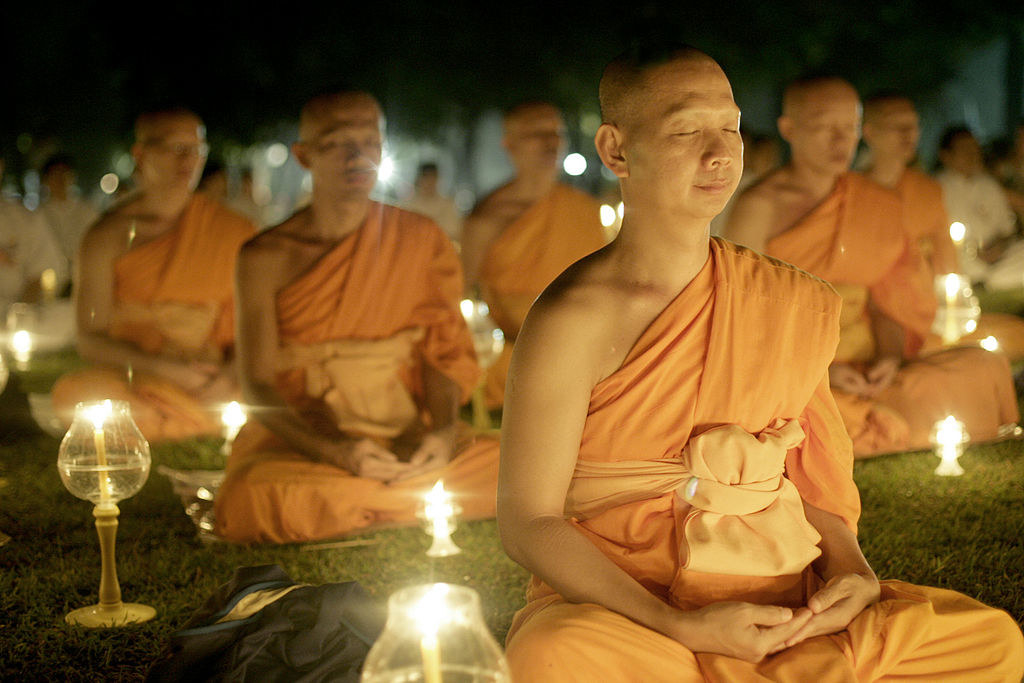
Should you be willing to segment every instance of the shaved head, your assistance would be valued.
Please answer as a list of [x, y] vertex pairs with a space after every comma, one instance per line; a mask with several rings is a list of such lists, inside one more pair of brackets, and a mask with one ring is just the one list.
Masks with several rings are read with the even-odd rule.
[[682, 61], [705, 62], [718, 68], [717, 63], [709, 56], [697, 49], [687, 45], [674, 45], [667, 47], [647, 48], [627, 51], [612, 60], [605, 68], [599, 86], [599, 97], [601, 114], [604, 123], [619, 125], [634, 118], [638, 102], [643, 99], [637, 95], [649, 86], [649, 73], [658, 67], [678, 60]]
[[315, 96], [308, 101], [301, 110], [299, 125], [299, 140], [307, 142], [315, 140], [339, 125], [349, 123], [362, 123], [370, 119], [382, 120], [382, 113], [379, 103], [373, 95], [363, 91], [345, 91]]
[[870, 123], [891, 113], [897, 111], [915, 110], [913, 101], [904, 94], [896, 92], [886, 92], [871, 96], [863, 101], [863, 119], [865, 123]]
[[847, 81], [839, 77], [831, 76], [823, 76], [797, 80], [789, 84], [783, 93], [782, 110], [782, 115], [791, 117], [803, 115], [808, 109], [813, 109], [822, 102], [850, 100], [855, 100], [859, 102], [859, 96], [855, 88]]
[[544, 101], [527, 101], [515, 105], [506, 110], [503, 116], [503, 126], [507, 135], [510, 131], [515, 132], [524, 125], [539, 118], [553, 118], [562, 119], [562, 114], [560, 109], [552, 103]]
[[171, 107], [151, 110], [141, 113], [135, 121], [134, 133], [136, 142], [142, 144], [159, 143], [172, 132], [183, 127], [195, 128], [201, 138], [205, 138], [205, 128], [200, 117], [190, 110], [183, 107]]

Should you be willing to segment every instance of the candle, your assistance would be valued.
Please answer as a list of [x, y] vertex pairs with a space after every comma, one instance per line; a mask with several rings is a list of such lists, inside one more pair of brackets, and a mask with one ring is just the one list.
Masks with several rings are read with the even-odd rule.
[[222, 454], [229, 455], [233, 441], [239, 432], [241, 428], [247, 421], [246, 410], [236, 401], [231, 401], [222, 408], [222, 413], [221, 417], [225, 430], [225, 442], [222, 447]]
[[54, 269], [45, 269], [40, 276], [40, 285], [43, 301], [47, 303], [52, 302], [56, 297], [57, 277]]
[[438, 644], [438, 640], [436, 632], [431, 632], [424, 635], [421, 640], [421, 652], [423, 663], [425, 683], [442, 683], [440, 656]]
[[461, 549], [451, 540], [451, 534], [454, 529], [452, 521], [457, 512], [456, 506], [451, 500], [451, 496], [443, 487], [443, 480], [438, 480], [434, 487], [425, 496], [424, 516], [430, 524], [433, 542], [426, 554], [430, 557], [444, 557], [460, 553]]
[[998, 341], [995, 337], [990, 335], [982, 339], [979, 343], [981, 347], [988, 351], [993, 352], [997, 351], [999, 349], [999, 345]]
[[950, 236], [955, 245], [960, 246], [966, 235], [966, 226], [961, 222], [957, 221], [950, 224], [949, 232]]
[[447, 590], [446, 584], [434, 584], [424, 594], [415, 608], [415, 618], [421, 634], [420, 641], [420, 649], [424, 672], [424, 683], [442, 683], [442, 675], [438, 634], [441, 624], [448, 616], [446, 612]]
[[25, 364], [29, 361], [33, 346], [33, 339], [30, 332], [23, 329], [18, 329], [11, 335], [10, 346], [12, 353], [14, 359], [19, 368], [24, 369]]
[[936, 453], [940, 458], [940, 463], [935, 473], [941, 476], [961, 476], [964, 472], [958, 461], [964, 445], [969, 439], [962, 423], [951, 415], [934, 424], [932, 441], [936, 447]]
[[90, 419], [94, 425], [94, 444], [97, 452], [98, 476], [101, 505], [109, 505], [111, 496], [108, 465], [105, 440], [104, 423], [113, 410], [109, 399], [95, 405], [90, 412]]

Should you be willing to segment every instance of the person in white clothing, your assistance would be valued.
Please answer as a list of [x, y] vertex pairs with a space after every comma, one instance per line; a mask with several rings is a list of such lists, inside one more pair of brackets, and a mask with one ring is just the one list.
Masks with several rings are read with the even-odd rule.
[[[0, 313], [4, 313], [10, 304], [20, 301], [34, 302], [41, 300], [43, 291], [42, 275], [45, 271], [52, 270], [54, 274], [51, 284], [59, 291], [67, 280], [68, 274], [67, 264], [60, 251], [46, 222], [41, 215], [31, 212], [18, 202], [0, 199]], [[3, 160], [0, 158], [0, 179], [3, 173]]]
[[961, 263], [966, 275], [990, 289], [1012, 289], [1024, 287], [1024, 244], [1019, 233], [1016, 217], [1001, 185], [985, 169], [981, 146], [967, 127], [955, 127], [947, 130], [942, 137], [938, 155], [942, 168], [935, 176], [942, 187], [944, 201], [951, 221], [963, 223], [966, 229], [966, 238], [962, 241]]

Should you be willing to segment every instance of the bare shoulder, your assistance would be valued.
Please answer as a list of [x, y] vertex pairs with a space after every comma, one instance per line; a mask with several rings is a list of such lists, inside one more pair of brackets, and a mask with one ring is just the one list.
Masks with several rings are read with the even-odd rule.
[[103, 213], [89, 229], [83, 238], [82, 248], [89, 252], [101, 251], [116, 254], [126, 252], [131, 241], [133, 228], [137, 220], [137, 216], [132, 203], [127, 203], [115, 207]]
[[771, 233], [775, 221], [780, 193], [784, 191], [784, 180], [777, 170], [744, 190], [737, 196], [727, 224], [722, 231], [722, 237], [757, 250], [764, 250]]
[[502, 226], [513, 220], [525, 211], [531, 205], [514, 196], [511, 185], [505, 185], [496, 189], [479, 201], [467, 218], [467, 224], [486, 224]]
[[577, 262], [561, 274], [538, 298], [531, 309], [516, 342], [516, 354], [521, 357], [517, 363], [535, 365], [555, 374], [574, 373], [592, 386], [618, 368], [639, 335], [663, 306], [664, 300], [655, 301], [619, 275], [612, 261], [611, 251], [606, 247]]
[[280, 224], [256, 235], [243, 244], [239, 253], [238, 266], [240, 275], [256, 283], [275, 284], [290, 280], [302, 259], [302, 255], [308, 248], [297, 236], [308, 218], [303, 213], [299, 213]]

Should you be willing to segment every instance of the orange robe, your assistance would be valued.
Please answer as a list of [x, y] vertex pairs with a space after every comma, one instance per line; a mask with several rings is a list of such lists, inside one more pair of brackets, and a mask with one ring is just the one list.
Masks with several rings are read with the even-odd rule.
[[486, 372], [485, 393], [488, 406], [494, 408], [502, 406], [507, 372], [515, 339], [533, 302], [554, 279], [571, 264], [603, 246], [606, 240], [600, 220], [599, 204], [593, 197], [568, 185], [558, 184], [553, 190], [506, 227], [488, 248], [481, 265], [480, 277], [482, 296], [490, 308], [490, 315], [505, 334], [505, 346], [502, 354]]
[[[148, 353], [186, 360], [221, 362], [231, 356], [234, 340], [234, 271], [237, 254], [242, 244], [257, 232], [249, 220], [196, 193], [175, 228], [157, 238], [132, 249], [114, 261], [114, 311], [108, 334], [114, 339], [129, 342]], [[69, 419], [77, 402], [110, 398], [129, 401], [135, 422], [148, 440], [155, 441], [221, 433], [219, 406], [206, 406], [173, 382], [161, 377], [107, 367], [92, 367], [63, 376], [53, 387], [53, 403], [57, 414]]]
[[[796, 420], [806, 436], [784, 456], [785, 476], [805, 501], [839, 516], [855, 531], [860, 511], [859, 496], [852, 478], [852, 449], [829, 390], [826, 372], [838, 340], [839, 297], [825, 284], [790, 266], [721, 240], [712, 240], [711, 258], [696, 277], [642, 334], [619, 369], [594, 387], [582, 436], [575, 484], [584, 463], [592, 467], [637, 458], [655, 460], [675, 457], [721, 425], [734, 425], [749, 433], [763, 432], [778, 420]], [[1024, 639], [1010, 615], [950, 591], [885, 581], [881, 601], [863, 611], [843, 632], [812, 638], [754, 664], [715, 654], [694, 653], [679, 643], [596, 604], [571, 604], [534, 576], [528, 589], [527, 605], [515, 615], [507, 640], [507, 654], [514, 681], [627, 681], [870, 681], [886, 675], [921, 681], [936, 680], [940, 671], [964, 673], [955, 680], [1005, 680], [1024, 671]], [[728, 599], [800, 607], [820, 583], [810, 567], [779, 575], [746, 576], [747, 562], [722, 563], [719, 570], [696, 571], [681, 565], [680, 545], [687, 548], [692, 509], [684, 520], [677, 519], [674, 491], [612, 507], [584, 520], [573, 518], [574, 526], [612, 561], [659, 598], [685, 611]], [[767, 559], [749, 543], [734, 549], [758, 561]], [[712, 467], [716, 459], [711, 451], [704, 456]]]
[[[937, 181], [916, 169], [906, 169], [896, 188], [902, 202], [901, 212], [904, 230], [920, 253], [919, 262], [924, 278], [934, 280], [935, 276], [960, 271], [956, 248], [949, 235], [949, 218], [946, 211], [941, 187]], [[1001, 351], [1006, 354], [1011, 362], [1024, 360], [1024, 320], [1015, 315], [998, 313], [981, 313], [977, 329], [961, 338], [959, 345], [974, 343], [989, 336], [995, 337], [999, 342]], [[942, 347], [941, 337], [932, 333], [925, 342], [924, 351], [936, 350]]]
[[[276, 303], [280, 346], [277, 387], [283, 398], [314, 425], [326, 420], [349, 435], [375, 438], [391, 448], [391, 439], [416, 423], [427, 429], [420, 378], [427, 363], [457, 383], [465, 401], [480, 377], [471, 338], [458, 306], [463, 284], [460, 262], [447, 236], [426, 217], [374, 203], [366, 223], [326, 254], [311, 268], [279, 292]], [[215, 499], [216, 533], [235, 542], [298, 542], [336, 537], [378, 527], [416, 524], [424, 493], [440, 478], [462, 507], [462, 518], [487, 518], [495, 514], [498, 444], [495, 439], [474, 438], [465, 431], [455, 458], [444, 468], [393, 484], [356, 476], [337, 466], [308, 460], [254, 419], [244, 426], [234, 443], [225, 478]]]
[[963, 421], [973, 441], [993, 440], [1001, 435], [1001, 428], [1020, 420], [1008, 361], [1003, 354], [987, 352], [979, 348], [953, 348], [921, 356], [937, 306], [930, 274], [920, 267], [920, 255], [900, 230], [900, 201], [898, 195], [851, 171], [839, 179], [833, 193], [800, 221], [768, 242], [766, 253], [793, 264], [832, 283], [843, 297], [842, 332], [835, 359], [838, 363], [867, 363], [875, 357], [875, 343], [867, 309], [870, 302], [902, 327], [906, 336], [905, 363], [890, 387], [871, 399], [835, 391], [836, 400], [858, 456], [930, 447], [929, 438], [934, 423], [951, 414]]

